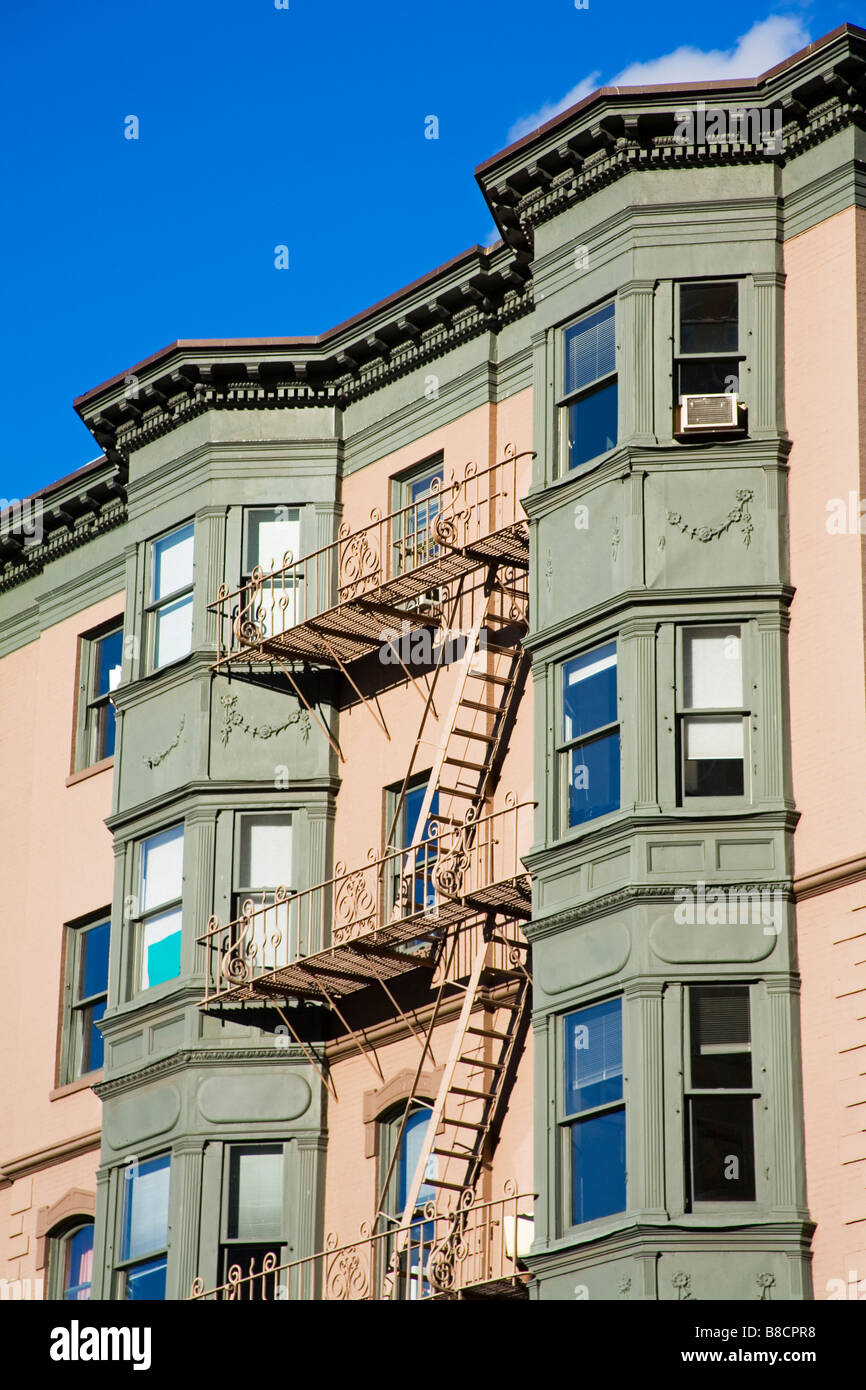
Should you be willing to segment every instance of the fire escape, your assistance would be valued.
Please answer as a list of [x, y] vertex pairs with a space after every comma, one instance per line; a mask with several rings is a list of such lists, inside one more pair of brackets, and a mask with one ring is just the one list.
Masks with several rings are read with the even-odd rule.
[[[342, 761], [340, 742], [310, 695], [301, 672], [320, 667], [337, 672], [386, 736], [391, 738], [375, 692], [359, 667], [383, 647], [421, 697], [420, 723], [382, 850], [351, 870], [339, 862], [331, 879], [293, 894], [282, 888], [261, 903], [249, 900], [228, 925], [211, 918], [202, 937], [208, 962], [204, 1009], [254, 1001], [271, 1004], [336, 1101], [333, 1079], [295, 1025], [293, 1002], [327, 1005], [383, 1083], [377, 1054], [357, 1017], [363, 990], [380, 989], [419, 1043], [417, 1068], [371, 1224], [365, 1231], [366, 1277], [339, 1277], [339, 1270], [358, 1267], [356, 1246], [336, 1246], [292, 1267], [232, 1272], [228, 1284], [207, 1292], [197, 1280], [193, 1297], [466, 1297], [519, 1291], [531, 1198], [512, 1189], [497, 1201], [480, 1200], [477, 1189], [490, 1164], [527, 1031], [531, 1004], [528, 946], [519, 927], [531, 911], [530, 881], [520, 859], [531, 843], [532, 802], [498, 790], [499, 775], [527, 676], [528, 528], [520, 503], [522, 455], [509, 448], [504, 459], [481, 471], [471, 466], [428, 499], [383, 516], [377, 510], [358, 532], [342, 526], [337, 541], [297, 561], [289, 554], [267, 574], [258, 568], [240, 589], [221, 586], [215, 605], [221, 638], [214, 670], [233, 673], [267, 665], [281, 673]], [[405, 1124], [419, 1103], [432, 1111], [399, 1219], [385, 1212]], [[404, 1011], [393, 993], [398, 976], [426, 970], [434, 1003], [425, 1030]], [[432, 1062], [435, 1031], [460, 998], [460, 1008], [433, 1105], [417, 1094], [423, 1072]], [[400, 814], [423, 747], [436, 750], [411, 838], [399, 835]], [[412, 669], [412, 639], [432, 631], [451, 643], [450, 659]], [[453, 673], [448, 704], [436, 699], [445, 670]], [[418, 1201], [432, 1187], [436, 1202]]]

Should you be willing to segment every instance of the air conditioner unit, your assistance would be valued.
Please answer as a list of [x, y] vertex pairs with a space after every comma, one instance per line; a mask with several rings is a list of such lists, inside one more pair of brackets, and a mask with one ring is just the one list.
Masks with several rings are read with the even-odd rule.
[[680, 416], [676, 433], [709, 433], [741, 431], [744, 427], [741, 417], [744, 408], [736, 394], [727, 392], [702, 395], [685, 395], [680, 398]]

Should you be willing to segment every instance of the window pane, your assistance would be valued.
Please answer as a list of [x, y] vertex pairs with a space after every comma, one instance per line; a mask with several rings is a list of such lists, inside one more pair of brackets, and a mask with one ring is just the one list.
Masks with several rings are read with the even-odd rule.
[[239, 878], [237, 887], [256, 891], [292, 885], [292, 819], [284, 815], [268, 816], [243, 816], [241, 820]]
[[164, 607], [157, 612], [156, 619], [155, 650], [154, 659], [156, 669], [187, 655], [191, 650], [192, 644], [193, 596], [188, 596]]
[[693, 361], [683, 360], [678, 363], [677, 372], [677, 396], [692, 395], [720, 394], [730, 391], [739, 395], [739, 383], [740, 363], [735, 359], [706, 359]]
[[116, 716], [114, 706], [107, 701], [96, 708], [96, 743], [94, 754], [95, 761], [114, 756], [116, 739]]
[[167, 980], [176, 978], [180, 973], [182, 912], [179, 907], [168, 912], [148, 919], [144, 925], [143, 959], [142, 964], [142, 989], [151, 988]]
[[126, 1299], [130, 1301], [161, 1301], [165, 1299], [166, 1283], [166, 1259], [162, 1257], [155, 1260], [149, 1261], [129, 1270], [127, 1276]]
[[565, 332], [565, 394], [568, 395], [615, 371], [615, 305], [610, 303], [586, 317]]
[[[245, 1301], [266, 1301], [272, 1303], [277, 1300], [277, 1273], [276, 1268], [264, 1276], [260, 1274], [267, 1255], [272, 1255], [275, 1263], [280, 1263], [280, 1241], [268, 1244], [233, 1244], [222, 1247], [221, 1276], [223, 1283], [228, 1282], [229, 1272], [234, 1268], [240, 1269], [240, 1278], [247, 1278], [251, 1273], [259, 1275], [249, 1282], [239, 1286], [239, 1297]], [[312, 1271], [302, 1265], [301, 1270], [289, 1273], [290, 1287], [293, 1293], [296, 1287], [295, 1280], [309, 1278]]]
[[620, 736], [617, 731], [572, 749], [566, 756], [569, 781], [568, 804], [568, 825], [572, 826], [618, 809], [620, 805]]
[[170, 1156], [164, 1155], [124, 1169], [123, 1226], [121, 1248], [121, 1260], [133, 1259], [159, 1250], [167, 1244]]
[[79, 993], [79, 998], [86, 998], [107, 992], [110, 931], [110, 923], [106, 922], [89, 928], [82, 933], [82, 956]]
[[565, 1021], [566, 1081], [565, 1108], [567, 1115], [622, 1099], [622, 1019], [621, 1000], [615, 999], [582, 1010], [567, 1017]]
[[285, 553], [289, 551], [295, 564], [300, 558], [300, 512], [298, 508], [279, 507], [247, 511], [246, 517], [246, 565], [248, 574], [258, 565], [267, 573], [283, 567]]
[[272, 1239], [281, 1235], [283, 1206], [283, 1152], [281, 1146], [258, 1149], [233, 1149], [231, 1154], [228, 1231], [229, 1237], [247, 1240]]
[[738, 348], [738, 282], [685, 284], [680, 286], [680, 346], [683, 353], [696, 353], [736, 352]]
[[688, 796], [740, 796], [744, 795], [743, 721], [741, 716], [715, 718], [687, 717], [684, 721], [684, 794]]
[[692, 1155], [692, 1196], [694, 1201], [753, 1201], [755, 1197], [754, 1147], [753, 1132], [753, 1101], [747, 1097], [695, 1097], [690, 1100]]
[[692, 628], [684, 631], [684, 695], [685, 707], [691, 709], [714, 708], [741, 708], [743, 703], [742, 680], [742, 657], [740, 628]]
[[141, 846], [141, 912], [147, 912], [162, 904], [181, 897], [183, 880], [183, 846], [184, 828], [181, 823], [144, 840]]
[[192, 586], [193, 580], [193, 525], [192, 523], [153, 543], [153, 597], [155, 601]]
[[106, 1002], [102, 1001], [81, 1011], [83, 1028], [81, 1074], [102, 1068], [104, 1063], [104, 1040], [101, 1032], [96, 1025], [103, 1017], [107, 1007]]
[[705, 989], [695, 987], [690, 991], [691, 1039], [692, 1064], [691, 1083], [694, 1088], [748, 1088], [753, 1080], [750, 1047], [750, 1001], [748, 987]]
[[96, 642], [95, 664], [95, 687], [93, 692], [95, 696], [106, 694], [116, 689], [120, 683], [122, 670], [122, 647], [123, 637], [122, 630], [107, 635]]
[[[256, 596], [254, 610], [250, 615], [261, 628], [261, 635], [266, 638], [284, 634], [296, 625], [300, 615], [298, 605], [302, 595], [302, 585], [293, 583], [293, 577], [289, 574], [284, 585], [281, 579], [274, 590], [264, 584]], [[300, 614], [304, 613], [301, 607]]]
[[92, 1275], [94, 1232], [93, 1224], [88, 1224], [67, 1238], [64, 1243], [65, 1259], [63, 1290], [63, 1300], [81, 1301], [90, 1299]]
[[612, 642], [566, 662], [563, 668], [563, 683], [564, 741], [569, 742], [617, 721], [617, 684], [616, 667], [617, 663], [616, 644]]
[[581, 398], [568, 408], [568, 468], [573, 469], [615, 447], [617, 441], [618, 419], [618, 383], [614, 380]]
[[[397, 1204], [399, 1213], [403, 1212], [420, 1155], [431, 1113], [426, 1110], [417, 1110], [409, 1116], [403, 1135], [398, 1163], [398, 1181]], [[426, 1181], [421, 1184], [415, 1209], [436, 1199], [437, 1189]], [[428, 1158], [425, 1170], [425, 1178], [436, 1177], [436, 1156], [431, 1153]]]
[[579, 1224], [625, 1210], [626, 1203], [625, 1132], [625, 1108], [576, 1122], [572, 1127], [572, 1223]]

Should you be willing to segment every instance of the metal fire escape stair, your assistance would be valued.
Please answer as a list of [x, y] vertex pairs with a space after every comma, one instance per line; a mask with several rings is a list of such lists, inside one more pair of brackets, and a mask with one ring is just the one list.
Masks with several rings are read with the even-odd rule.
[[[423, 1208], [419, 1215], [419, 1195], [425, 1185], [442, 1193], [455, 1215], [455, 1239], [460, 1225], [460, 1195], [473, 1190], [484, 1168], [488, 1167], [507, 1106], [511, 1084], [529, 1024], [531, 984], [528, 967], [521, 963], [516, 970], [498, 970], [489, 960], [490, 950], [505, 945], [513, 961], [529, 950], [526, 943], [506, 940], [495, 928], [487, 928], [477, 948], [449, 1052], [402, 1213], [382, 1291], [383, 1300], [393, 1297], [411, 1239], [412, 1224], [424, 1221]], [[516, 996], [506, 1001], [484, 999], [484, 1009], [498, 1027], [482, 1026], [472, 1023], [483, 981], [505, 977], [517, 980]], [[391, 1177], [393, 1159], [383, 1186], [383, 1200]], [[427, 1172], [432, 1157], [436, 1171]]]

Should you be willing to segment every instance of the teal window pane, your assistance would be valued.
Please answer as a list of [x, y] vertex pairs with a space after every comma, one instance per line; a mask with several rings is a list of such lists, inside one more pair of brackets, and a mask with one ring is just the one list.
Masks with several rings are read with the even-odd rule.
[[[403, 1133], [398, 1163], [398, 1212], [403, 1212], [410, 1187], [420, 1155], [431, 1113], [424, 1109], [416, 1111], [410, 1115]], [[436, 1189], [429, 1182], [423, 1182], [419, 1191], [416, 1206], [420, 1207], [436, 1198]], [[435, 1156], [431, 1154], [428, 1163], [425, 1177], [433, 1176], [435, 1169]]]
[[97, 640], [96, 687], [93, 693], [96, 696], [107, 694], [116, 689], [120, 682], [122, 661], [123, 632], [119, 630]]
[[104, 1015], [107, 1007], [105, 1000], [83, 1010], [85, 1035], [83, 1041], [82, 1073], [102, 1069], [104, 1062], [104, 1040], [101, 1032], [97, 1025]]
[[[147, 989], [179, 976], [181, 955], [181, 914], [179, 910], [148, 921], [145, 927], [145, 951], [143, 989]], [[168, 924], [174, 924], [171, 930], [167, 930]]]

